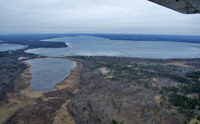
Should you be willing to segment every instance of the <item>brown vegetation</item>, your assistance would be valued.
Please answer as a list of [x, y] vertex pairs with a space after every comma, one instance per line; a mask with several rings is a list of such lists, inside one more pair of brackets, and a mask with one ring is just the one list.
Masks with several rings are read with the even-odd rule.
[[31, 78], [30, 68], [31, 66], [27, 63], [23, 62], [29, 67], [24, 71], [11, 83], [4, 90], [4, 98], [1, 102], [0, 107], [0, 123], [4, 123], [27, 124], [27, 123], [34, 124], [42, 124], [51, 123], [58, 124], [66, 123], [73, 124], [75, 123], [73, 119], [66, 109], [66, 106], [71, 99], [77, 91], [79, 91], [81, 87], [81, 76], [82, 64], [81, 62], [77, 62], [77, 66], [72, 70], [70, 75], [60, 83], [56, 85], [56, 90], [52, 91], [40, 92], [42, 91], [35, 91], [33, 90], [29, 87]]

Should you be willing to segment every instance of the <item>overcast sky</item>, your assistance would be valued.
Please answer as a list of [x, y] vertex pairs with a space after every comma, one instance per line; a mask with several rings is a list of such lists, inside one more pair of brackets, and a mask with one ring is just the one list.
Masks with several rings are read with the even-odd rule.
[[185, 15], [166, 8], [150, 2], [146, 0], [0, 0], [0, 34], [11, 33], [78, 33], [118, 33], [141, 34], [170, 34], [193, 35], [200, 35], [200, 14], [190, 15]]

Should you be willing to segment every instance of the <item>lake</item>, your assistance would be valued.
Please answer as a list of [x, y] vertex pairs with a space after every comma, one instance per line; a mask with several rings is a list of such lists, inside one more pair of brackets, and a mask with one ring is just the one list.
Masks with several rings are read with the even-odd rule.
[[59, 83], [63, 80], [68, 76], [70, 75], [71, 71], [72, 70], [73, 70], [76, 65], [77, 64], [73, 61], [65, 59], [51, 58], [35, 58], [37, 59], [32, 59], [25, 61], [27, 62], [31, 65], [30, 72], [31, 73], [33, 74], [32, 77], [30, 88], [34, 89], [32, 90], [40, 91], [55, 90], [55, 85]]
[[150, 58], [160, 58], [164, 59], [171, 58], [193, 58], [200, 57], [200, 44], [195, 43], [191, 43], [160, 41], [135, 41], [113, 40], [109, 40], [109, 39], [90, 36], [81, 36], [77, 37], [65, 37], [49, 39], [48, 39], [42, 41], [55, 42], [65, 42], [68, 47], [66, 48], [44, 48], [30, 49], [25, 52], [29, 53], [33, 53], [41, 55], [50, 56], [72, 56], [76, 55], [91, 56], [112, 56], [129, 57]]
[[4, 51], [13, 50], [22, 49], [26, 46], [21, 45], [9, 44], [0, 44], [0, 51]]

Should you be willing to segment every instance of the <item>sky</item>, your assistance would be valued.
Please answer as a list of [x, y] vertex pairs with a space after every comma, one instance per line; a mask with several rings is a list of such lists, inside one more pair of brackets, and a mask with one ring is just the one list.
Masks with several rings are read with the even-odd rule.
[[182, 14], [177, 12], [158, 5], [153, 3], [146, 0], [0, 0], [0, 34], [42, 33], [105, 33], [140, 34], [162, 34], [185, 35], [200, 35], [200, 14], [188, 15]]

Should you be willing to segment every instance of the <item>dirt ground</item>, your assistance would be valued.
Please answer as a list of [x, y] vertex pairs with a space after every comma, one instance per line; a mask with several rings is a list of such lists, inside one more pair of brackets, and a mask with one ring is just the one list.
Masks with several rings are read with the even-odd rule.
[[197, 121], [197, 117], [193, 119], [189, 122], [189, 124], [193, 124], [198, 123], [199, 124], [200, 122], [198, 119]]
[[195, 69], [194, 67], [189, 65], [185, 65], [186, 62], [189, 62], [187, 61], [175, 61], [177, 62], [166, 63], [166, 65], [172, 65], [184, 67], [190, 68], [194, 68]]
[[76, 67], [72, 70], [70, 75], [60, 83], [55, 86], [56, 90], [43, 92], [41, 91], [35, 91], [29, 87], [30, 83], [31, 78], [32, 79], [30, 71], [31, 65], [25, 62], [24, 62], [27, 66], [28, 68], [21, 73], [21, 74], [17, 76], [15, 80], [5, 87], [0, 100], [0, 124], [8, 123], [11, 124], [45, 124], [49, 123], [58, 124], [75, 124], [74, 120], [68, 112], [66, 106], [71, 99], [74, 95], [74, 94], [80, 90], [82, 86], [81, 79], [81, 71], [83, 67], [83, 66], [82, 62], [76, 61]]

